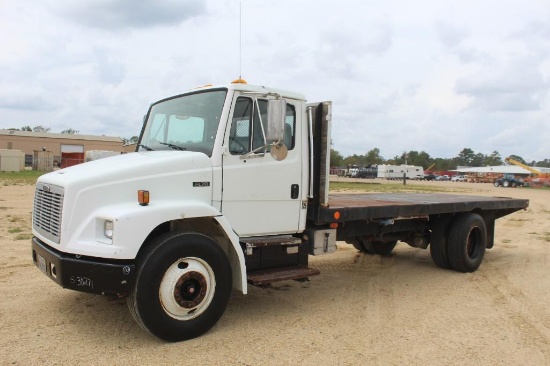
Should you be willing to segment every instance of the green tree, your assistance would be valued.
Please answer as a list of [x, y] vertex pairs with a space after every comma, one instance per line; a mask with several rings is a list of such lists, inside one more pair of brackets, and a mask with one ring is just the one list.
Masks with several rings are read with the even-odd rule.
[[361, 166], [365, 165], [365, 163], [366, 159], [364, 155], [359, 155], [355, 154], [345, 158], [343, 161], [343, 165], [348, 166], [348, 165], [355, 166]]
[[485, 155], [481, 153], [478, 153], [474, 155], [470, 164], [472, 164], [469, 166], [476, 167], [480, 167], [485, 165], [484, 162], [485, 164], [486, 155]]
[[333, 149], [331, 149], [330, 154], [330, 166], [334, 166], [338, 167], [343, 166], [343, 162], [344, 158], [343, 157], [337, 150]]
[[38, 125], [39, 126], [35, 126], [32, 130], [35, 132], [48, 133], [51, 129], [51, 128]]
[[534, 165], [537, 167], [546, 167], [550, 168], [550, 159], [545, 159], [541, 161], [539, 161]]
[[486, 156], [485, 161], [485, 165], [490, 166], [498, 166], [503, 164], [503, 161], [501, 156], [499, 152], [495, 150], [488, 156]]
[[515, 155], [511, 155], [508, 157], [519, 162], [523, 164], [527, 165], [527, 163], [522, 157]]
[[474, 161], [475, 155], [474, 151], [472, 149], [468, 148], [464, 148], [458, 155], [456, 158], [456, 161], [457, 165], [464, 166], [471, 166], [473, 161]]
[[77, 130], [75, 130], [71, 128], [63, 130], [60, 132], [63, 134], [77, 134], [80, 132]]
[[22, 131], [32, 132], [34, 130], [29, 126], [24, 126], [21, 128], [21, 132]]
[[365, 165], [378, 165], [383, 163], [384, 162], [384, 158], [380, 155], [380, 149], [378, 148], [374, 148], [370, 150], [369, 150], [365, 156]]

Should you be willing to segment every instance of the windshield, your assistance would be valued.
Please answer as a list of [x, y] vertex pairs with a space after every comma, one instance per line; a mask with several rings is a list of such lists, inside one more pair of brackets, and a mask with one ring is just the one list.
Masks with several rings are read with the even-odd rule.
[[207, 92], [186, 95], [159, 102], [151, 107], [143, 134], [140, 140], [138, 151], [143, 150], [153, 151], [162, 150], [174, 150], [203, 152], [207, 155], [211, 156], [227, 90], [215, 90]]

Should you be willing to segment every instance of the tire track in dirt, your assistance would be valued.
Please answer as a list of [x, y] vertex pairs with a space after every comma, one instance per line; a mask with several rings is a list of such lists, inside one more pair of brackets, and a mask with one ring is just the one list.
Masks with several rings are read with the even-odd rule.
[[[504, 314], [501, 317], [504, 322], [512, 323], [528, 344], [533, 345], [544, 355], [545, 361], [550, 362], [550, 317], [546, 306], [540, 306], [527, 297], [524, 292], [509, 281], [505, 272], [495, 267], [491, 267], [488, 271], [478, 271], [477, 275], [471, 277], [470, 280], [478, 289], [480, 294], [485, 294], [490, 297], [498, 311]], [[490, 263], [485, 262], [485, 266], [489, 267]], [[531, 314], [538, 314], [537, 319]], [[540, 314], [547, 314], [541, 319]]]

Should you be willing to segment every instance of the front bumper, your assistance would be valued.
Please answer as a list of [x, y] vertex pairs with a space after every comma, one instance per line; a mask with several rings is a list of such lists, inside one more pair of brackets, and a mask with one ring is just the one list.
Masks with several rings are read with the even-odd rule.
[[134, 283], [135, 277], [135, 265], [130, 261], [126, 262], [118, 261], [110, 261], [98, 258], [84, 257], [63, 253], [48, 246], [35, 237], [32, 238], [32, 256], [34, 264], [47, 276], [59, 285], [65, 288], [77, 291], [105, 295], [125, 296], [129, 293]]

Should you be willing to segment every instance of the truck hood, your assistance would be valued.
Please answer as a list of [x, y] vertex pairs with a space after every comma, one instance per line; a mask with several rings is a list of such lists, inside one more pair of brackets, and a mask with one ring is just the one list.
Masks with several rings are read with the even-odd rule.
[[[38, 179], [37, 188], [46, 192], [55, 192], [57, 202], [63, 202], [61, 211], [56, 205], [50, 206], [48, 201], [33, 208], [35, 213], [39, 210], [43, 216], [61, 223], [59, 233], [55, 229], [35, 227], [33, 219], [33, 232], [49, 245], [54, 245], [56, 249], [70, 253], [102, 257], [134, 258], [136, 248], [123, 241], [101, 244], [104, 240], [102, 224], [106, 219], [115, 222], [115, 229], [120, 233], [125, 230], [139, 233], [142, 241], [158, 223], [150, 217], [167, 212], [171, 215], [161, 218], [161, 222], [177, 219], [189, 214], [189, 206], [211, 207], [213, 185], [211, 160], [204, 153], [181, 151], [153, 151], [131, 153], [85, 163], [43, 175]], [[143, 206], [139, 205], [137, 193], [142, 189], [150, 192], [150, 204]]]
[[102, 185], [108, 182], [113, 183], [120, 180], [126, 181], [136, 179], [143, 181], [150, 177], [162, 175], [177, 175], [192, 170], [210, 167], [210, 159], [204, 154], [195, 152], [175, 151], [154, 151], [152, 152], [142, 152], [130, 153], [97, 160], [55, 171], [42, 176], [37, 180], [64, 187], [78, 185], [84, 181], [87, 186]]

